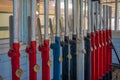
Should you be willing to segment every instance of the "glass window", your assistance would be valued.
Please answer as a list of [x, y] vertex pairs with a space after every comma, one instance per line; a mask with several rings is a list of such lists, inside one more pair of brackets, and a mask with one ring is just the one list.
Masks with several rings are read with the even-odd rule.
[[4, 0], [0, 0], [0, 39], [9, 38], [9, 16], [12, 15], [12, 8], [13, 10], [12, 5], [12, 0], [11, 1], [7, 0], [9, 1]]

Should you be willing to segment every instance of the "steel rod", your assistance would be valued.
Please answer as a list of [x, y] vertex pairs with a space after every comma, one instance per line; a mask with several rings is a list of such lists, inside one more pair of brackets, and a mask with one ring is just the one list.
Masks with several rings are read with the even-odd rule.
[[119, 30], [119, 24], [118, 26], [119, 22], [118, 18], [119, 12], [118, 8], [119, 10], [118, 5], [118, 0], [115, 0], [115, 30]]
[[68, 33], [69, 28], [68, 30], [68, 0], [64, 0], [64, 4], [65, 10], [64, 8], [65, 16], [65, 36], [66, 36], [70, 35]]
[[53, 68], [53, 80], [60, 80], [61, 78], [61, 77], [60, 73], [61, 75], [60, 70], [60, 62], [62, 62], [62, 57], [60, 55], [60, 46], [61, 48], [60, 43], [60, 0], [56, 0], [56, 5], [55, 3], [56, 7], [55, 10], [56, 8], [55, 12], [56, 10], [56, 30], [55, 43], [52, 43], [50, 47], [51, 47], [52, 50], [53, 48], [53, 56], [54, 58], [53, 65], [54, 63]]
[[49, 14], [49, 0], [44, 0], [44, 28], [45, 26], [44, 31], [44, 41], [43, 45], [39, 45], [39, 51], [41, 51], [42, 55], [41, 54], [42, 58], [42, 80], [50, 80], [50, 66], [52, 65], [52, 61], [50, 59], [50, 55], [49, 54], [50, 50], [49, 43], [48, 30], [48, 26], [49, 16], [48, 12]]
[[76, 35], [76, 26], [77, 28], [76, 21], [77, 23], [76, 19], [77, 21], [76, 17], [77, 19], [77, 13], [76, 15], [77, 11], [76, 7], [77, 3], [76, 5], [77, 0], [72, 0], [73, 6], [73, 10], [72, 8], [73, 12], [73, 35]]
[[36, 18], [36, 0], [32, 0], [31, 11], [31, 41], [35, 41], [36, 37], [35, 39], [35, 30], [36, 20], [35, 16]]
[[45, 33], [44, 38], [46, 40], [48, 40], [48, 27], [49, 15], [49, 0], [44, 0], [44, 27], [45, 25], [44, 31], [44, 35]]
[[90, 48], [91, 52], [91, 80], [95, 80], [96, 74], [95, 69], [96, 71], [95, 66], [95, 60], [96, 62], [95, 57], [95, 46], [96, 48], [95, 43], [95, 29], [94, 31], [95, 25], [95, 1], [93, 1], [92, 0], [91, 5], [92, 11], [91, 9], [92, 13], [91, 11], [92, 14], [91, 19], [92, 17], [91, 26], [91, 50]]
[[20, 14], [19, 10], [20, 8], [19, 1], [18, 0], [14, 0], [13, 3], [13, 12], [14, 18], [13, 16], [14, 20], [13, 23], [14, 29], [13, 33], [14, 37], [14, 41], [12, 42], [18, 43], [19, 41], [19, 12]]
[[56, 0], [56, 36], [59, 37], [60, 35], [60, 0]]
[[79, 0], [78, 4], [79, 2], [79, 4], [78, 8], [79, 6], [78, 10], [79, 8], [78, 12], [79, 10], [78, 14], [79, 12], [78, 17], [79, 15], [78, 19], [79, 23], [78, 25], [80, 25], [76, 27], [79, 27], [77, 29], [79, 30], [79, 34], [80, 34], [78, 38], [77, 36], [77, 45], [76, 43], [77, 47], [77, 80], [84, 80], [84, 70], [85, 72], [84, 65], [85, 60], [84, 62], [85, 58], [84, 60], [85, 54], [85, 50], [84, 41], [83, 28], [84, 30], [83, 26], [84, 28], [83, 24], [83, 20], [84, 22], [83, 17], [83, 0]]

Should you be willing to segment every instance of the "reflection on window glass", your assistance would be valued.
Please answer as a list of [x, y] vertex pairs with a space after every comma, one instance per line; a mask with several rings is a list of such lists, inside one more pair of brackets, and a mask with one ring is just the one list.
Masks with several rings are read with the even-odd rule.
[[9, 16], [13, 14], [9, 13], [0, 13], [0, 20], [1, 18], [0, 25], [0, 39], [7, 38], [9, 38]]

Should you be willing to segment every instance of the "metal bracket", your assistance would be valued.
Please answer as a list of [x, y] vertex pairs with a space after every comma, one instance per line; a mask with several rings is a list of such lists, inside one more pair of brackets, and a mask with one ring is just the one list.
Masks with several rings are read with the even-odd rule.
[[102, 46], [104, 46], [104, 43], [102, 43]]
[[94, 47], [95, 51], [97, 48], [95, 45]]
[[16, 72], [16, 75], [19, 79], [23, 74], [24, 73], [22, 69], [18, 69]]
[[49, 60], [48, 63], [47, 63], [50, 68], [52, 65], [53, 64], [51, 60]]
[[59, 57], [59, 62], [63, 62], [63, 58], [61, 57]]
[[72, 59], [72, 55], [69, 53], [67, 56], [68, 59]]
[[91, 47], [91, 51], [93, 51], [93, 47]]
[[101, 44], [99, 44], [100, 49], [101, 48]]
[[37, 63], [34, 67], [34, 71], [37, 72], [39, 72], [40, 71], [40, 67]]
[[82, 53], [84, 53], [85, 55], [86, 51], [85, 49], [84, 49], [82, 49]]
[[107, 42], [105, 42], [105, 45], [107, 45]]

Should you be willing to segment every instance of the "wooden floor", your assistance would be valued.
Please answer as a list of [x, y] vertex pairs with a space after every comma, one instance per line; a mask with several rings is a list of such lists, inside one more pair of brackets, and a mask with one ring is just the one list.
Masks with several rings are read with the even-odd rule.
[[112, 75], [113, 76], [112, 80], [120, 80], [120, 69], [118, 69], [114, 71]]

